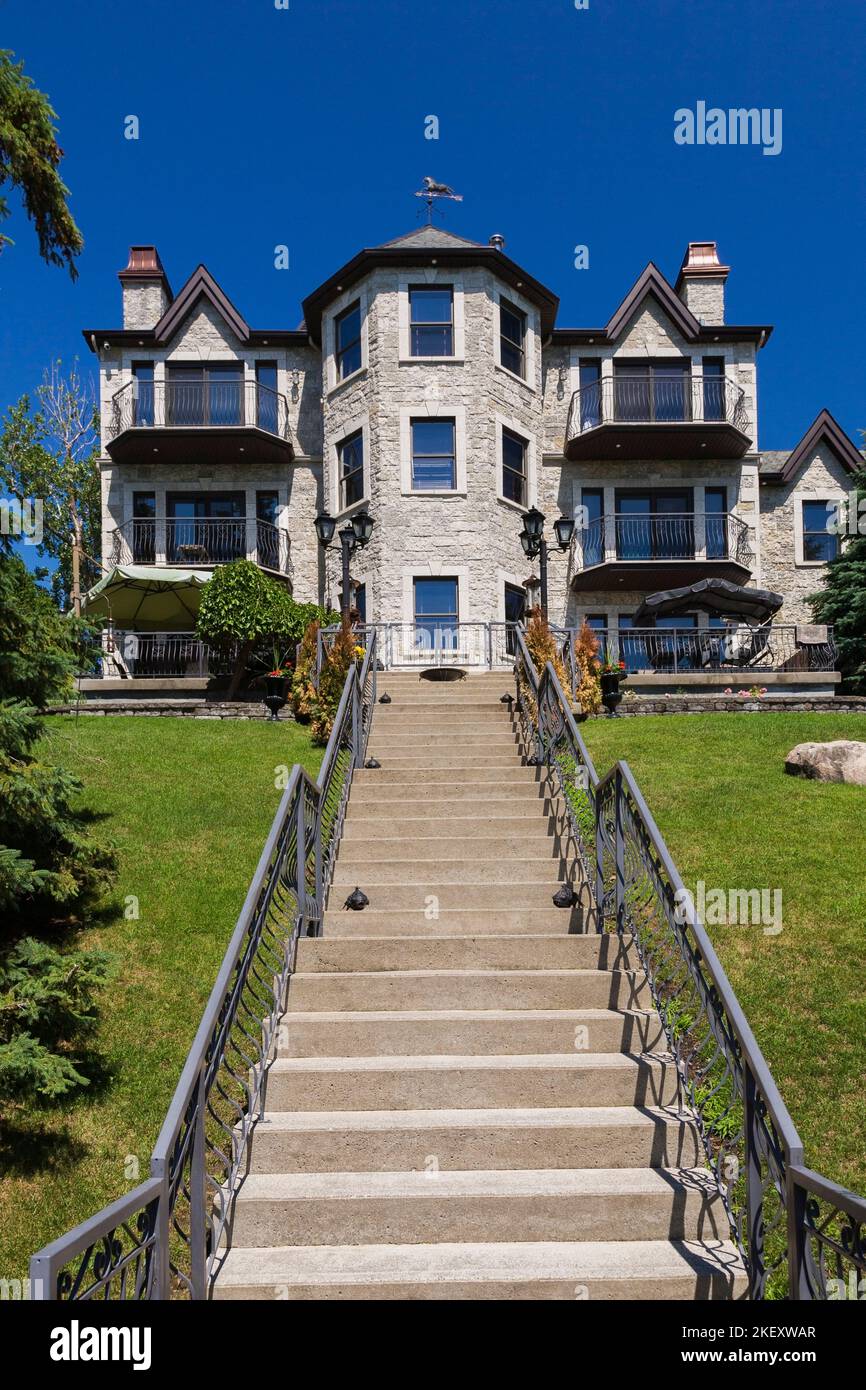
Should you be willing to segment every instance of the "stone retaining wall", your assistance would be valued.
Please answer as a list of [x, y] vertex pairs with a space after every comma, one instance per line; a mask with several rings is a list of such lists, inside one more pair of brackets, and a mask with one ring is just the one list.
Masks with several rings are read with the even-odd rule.
[[[116, 698], [102, 701], [88, 700], [73, 704], [52, 705], [42, 712], [48, 715], [119, 716], [180, 717], [207, 719], [270, 720], [270, 714], [263, 705], [248, 701], [230, 702], [219, 702], [200, 700], [156, 700], [138, 699], [126, 701]], [[280, 712], [280, 721], [285, 722], [294, 722], [294, 717], [287, 707]]]
[[[637, 717], [647, 715], [730, 712], [739, 713], [803, 712], [833, 714], [857, 713], [866, 715], [866, 697], [809, 698], [802, 696], [775, 696], [763, 699], [708, 696], [668, 696], [663, 698], [639, 697], [632, 701], [623, 700], [618, 708], [617, 717]], [[609, 718], [607, 713], [592, 717]]]

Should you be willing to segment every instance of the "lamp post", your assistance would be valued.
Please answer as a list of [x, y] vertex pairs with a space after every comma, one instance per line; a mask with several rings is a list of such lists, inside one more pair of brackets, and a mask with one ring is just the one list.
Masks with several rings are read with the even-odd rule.
[[[536, 507], [532, 507], [524, 516], [524, 527], [520, 534], [520, 541], [525, 554], [530, 559], [539, 558], [542, 613], [546, 621], [548, 614], [548, 550], [544, 532], [545, 516]], [[563, 515], [554, 522], [554, 530], [559, 548], [564, 552], [570, 546], [575, 526], [574, 518]]]
[[[343, 631], [348, 632], [350, 625], [350, 558], [356, 547], [363, 548], [369, 543], [375, 523], [373, 519], [365, 509], [355, 513], [338, 533], [341, 546], [342, 568], [341, 618]], [[328, 513], [324, 512], [316, 516], [314, 524], [319, 543], [325, 550], [333, 539], [336, 528], [336, 521]]]

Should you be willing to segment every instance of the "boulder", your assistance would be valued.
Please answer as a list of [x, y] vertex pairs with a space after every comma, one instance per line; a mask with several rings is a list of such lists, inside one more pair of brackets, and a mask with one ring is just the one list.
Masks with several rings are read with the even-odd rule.
[[786, 755], [785, 772], [793, 775], [829, 782], [842, 782], [866, 786], [866, 741], [835, 740], [824, 743], [810, 742], [797, 745]]

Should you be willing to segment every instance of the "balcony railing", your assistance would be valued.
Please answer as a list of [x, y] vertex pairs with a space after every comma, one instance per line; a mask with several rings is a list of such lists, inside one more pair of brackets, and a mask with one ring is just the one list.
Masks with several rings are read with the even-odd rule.
[[748, 431], [748, 419], [743, 388], [724, 377], [709, 376], [698, 373], [674, 375], [648, 372], [644, 375], [605, 377], [582, 388], [573, 394], [568, 417], [566, 435], [567, 442], [605, 424], [662, 425], [699, 422], [714, 425], [727, 424], [745, 435]]
[[166, 565], [183, 567], [212, 566], [247, 557], [262, 567], [289, 576], [292, 571], [289, 532], [268, 522], [254, 518], [203, 518], [153, 517], [131, 519], [112, 531], [109, 558], [112, 565]]
[[108, 437], [113, 440], [129, 429], [186, 429], [191, 428], [216, 429], [241, 426], [254, 427], [283, 440], [289, 440], [288, 404], [284, 395], [258, 382], [238, 378], [234, 380], [212, 381], [146, 382], [133, 379], [118, 390], [112, 398], [108, 419]]
[[575, 533], [576, 568], [581, 570], [616, 561], [632, 562], [692, 560], [729, 560], [749, 570], [754, 557], [749, 542], [749, 528], [743, 520], [729, 513], [672, 513], [645, 515], [618, 513], [597, 519]]
[[[826, 628], [826, 637], [804, 639], [801, 630], [793, 625], [763, 625], [730, 624], [720, 628], [641, 628], [601, 629], [594, 631], [599, 643], [598, 660], [614, 662], [624, 661], [628, 672], [676, 675], [680, 672], [730, 672], [732, 685], [750, 674], [792, 672], [830, 672], [835, 670], [837, 650], [832, 627]], [[574, 666], [574, 639], [577, 629], [558, 629], [567, 666]]]

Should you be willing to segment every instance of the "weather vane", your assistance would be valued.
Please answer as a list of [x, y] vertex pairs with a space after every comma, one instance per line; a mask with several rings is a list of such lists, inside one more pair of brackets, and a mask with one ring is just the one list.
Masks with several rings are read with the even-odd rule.
[[416, 192], [414, 196], [424, 199], [427, 205], [427, 219], [428, 225], [432, 224], [433, 218], [433, 209], [435, 201], [439, 199], [447, 199], [455, 201], [463, 201], [463, 196], [456, 194], [450, 186], [437, 182], [431, 176], [425, 176], [422, 181], [424, 188]]

